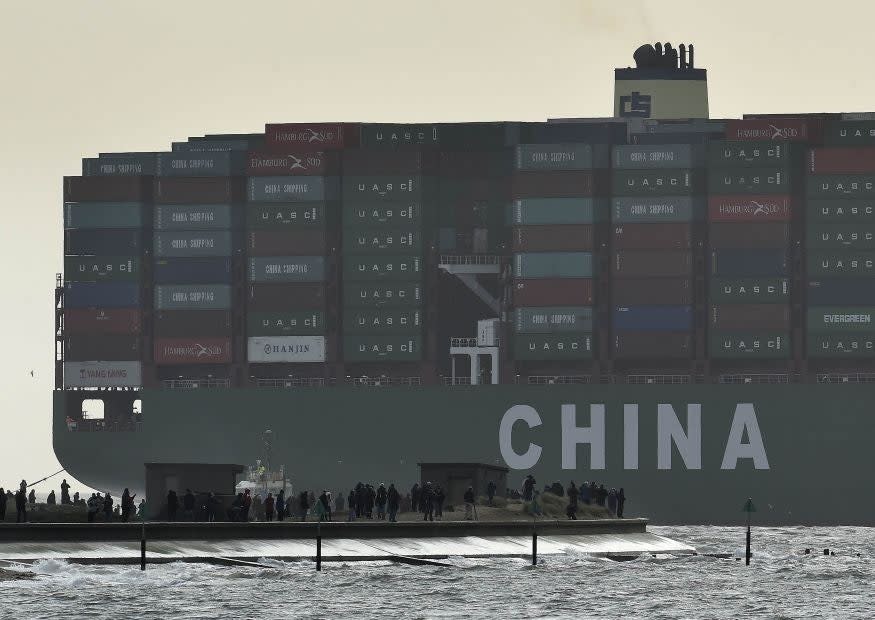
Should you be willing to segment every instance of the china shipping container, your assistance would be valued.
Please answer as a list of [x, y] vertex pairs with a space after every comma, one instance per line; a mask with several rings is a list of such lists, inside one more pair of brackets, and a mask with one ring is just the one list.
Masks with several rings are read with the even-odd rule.
[[844, 358], [875, 357], [875, 336], [869, 335], [829, 334], [809, 334], [807, 340], [807, 356], [814, 358]]
[[712, 141], [708, 146], [708, 165], [712, 168], [747, 168], [762, 167], [773, 168], [778, 167], [787, 168], [791, 162], [791, 144], [783, 142], [716, 141]]
[[435, 124], [395, 124], [380, 123], [376, 124], [361, 124], [360, 135], [360, 143], [363, 149], [372, 149], [376, 148], [391, 149], [402, 147], [437, 147], [440, 143], [440, 126]]
[[708, 190], [710, 194], [728, 195], [741, 194], [787, 194], [791, 193], [790, 176], [786, 170], [779, 168], [757, 168], [753, 169], [726, 169], [722, 171], [711, 169], [708, 175]]
[[746, 222], [721, 222], [711, 224], [708, 231], [709, 245], [713, 248], [740, 248], [753, 249], [786, 248], [790, 241], [790, 224], [781, 222], [762, 222], [754, 224]]
[[330, 200], [336, 200], [339, 196], [338, 177], [310, 176], [263, 176], [261, 177], [248, 177], [247, 182], [247, 196], [249, 202], [314, 202]]
[[789, 265], [786, 248], [770, 249], [753, 249], [719, 249], [711, 252], [711, 271], [712, 275], [723, 277], [732, 277], [783, 276], [788, 275]]
[[850, 221], [861, 222], [875, 220], [875, 198], [858, 200], [850, 199], [807, 199], [806, 204], [806, 215], [809, 221]]
[[109, 202], [110, 203], [81, 202], [77, 203], [64, 203], [64, 226], [68, 229], [136, 229], [143, 227], [143, 205], [139, 203]]
[[704, 146], [697, 144], [662, 144], [660, 145], [618, 145], [612, 147], [612, 164], [614, 169], [686, 169], [704, 167]]
[[774, 330], [789, 331], [791, 327], [790, 322], [790, 304], [728, 304], [726, 305], [712, 305], [709, 309], [709, 324], [711, 328], [721, 330]]
[[227, 310], [231, 308], [231, 286], [222, 284], [183, 284], [181, 285], [162, 285], [154, 287], [154, 306], [156, 310]]
[[346, 281], [373, 281], [384, 280], [401, 281], [418, 280], [422, 278], [423, 263], [421, 258], [407, 255], [403, 256], [382, 257], [365, 255], [345, 255], [343, 259], [343, 276]]
[[142, 326], [142, 310], [138, 308], [65, 308], [63, 316], [64, 334], [121, 334], [132, 335], [140, 333]]
[[588, 171], [530, 172], [519, 172], [511, 178], [511, 193], [514, 198], [547, 198], [580, 197], [597, 195], [604, 192], [605, 184], [603, 180], [604, 171]]
[[614, 169], [612, 177], [612, 191], [615, 196], [672, 196], [696, 194], [703, 192], [701, 173], [691, 170], [664, 169], [660, 170], [618, 170]]
[[186, 338], [159, 338], [154, 341], [154, 360], [156, 364], [224, 364], [232, 362], [231, 338], [190, 337]]
[[141, 355], [140, 342], [140, 337], [136, 335], [110, 334], [69, 334], [65, 336], [64, 347], [64, 359], [70, 361], [108, 361], [139, 360]]
[[595, 145], [583, 143], [568, 143], [564, 144], [521, 144], [515, 148], [515, 169], [520, 171], [533, 170], [551, 171], [570, 170], [582, 170], [601, 169], [609, 167], [609, 155], [607, 145]]
[[162, 258], [154, 261], [152, 278], [155, 284], [230, 284], [232, 279], [232, 266], [230, 258], [214, 257], [207, 257], [203, 258]]
[[272, 176], [276, 177], [299, 176], [314, 176], [333, 175], [339, 172], [338, 158], [335, 153], [318, 151], [308, 152], [276, 152], [276, 153], [252, 151], [247, 153], [246, 166], [246, 176]]
[[736, 278], [732, 279], [718, 278], [710, 278], [709, 297], [711, 303], [728, 304], [757, 304], [772, 303], [776, 304], [789, 303], [790, 283], [787, 278]]
[[143, 253], [143, 234], [141, 229], [71, 229], [64, 232], [64, 254], [69, 255], [89, 255], [102, 256], [139, 255]]
[[102, 202], [106, 201], [119, 202], [147, 202], [151, 195], [150, 177], [128, 176], [105, 177], [64, 177], [64, 191], [63, 196], [64, 202]]
[[184, 230], [204, 230], [227, 229], [234, 227], [235, 223], [232, 218], [232, 207], [228, 204], [207, 205], [195, 204], [185, 204], [181, 205], [157, 205], [154, 209], [153, 225], [155, 230], [161, 231]]
[[326, 329], [325, 314], [322, 310], [287, 310], [272, 312], [248, 312], [247, 317], [247, 336], [276, 336], [299, 335], [324, 334]]
[[827, 252], [807, 252], [806, 259], [807, 273], [809, 277], [819, 278], [824, 277], [845, 277], [852, 278], [875, 276], [875, 252], [863, 252], [835, 251]]
[[64, 281], [92, 282], [103, 281], [139, 281], [141, 274], [141, 266], [139, 257], [123, 256], [115, 257], [78, 256], [64, 256]]
[[807, 308], [807, 327], [808, 331], [831, 332], [856, 332], [875, 333], [875, 307], [857, 306], [815, 306]]
[[421, 361], [422, 357], [421, 337], [398, 334], [369, 335], [345, 334], [343, 340], [343, 358], [347, 362], [395, 361], [396, 362]]
[[708, 197], [708, 216], [710, 221], [741, 222], [766, 221], [790, 221], [792, 212], [791, 208], [792, 202], [790, 195], [758, 195], [736, 196], [713, 196]]
[[205, 151], [183, 152], [177, 151], [168, 153], [159, 153], [157, 157], [156, 176], [163, 177], [215, 177], [243, 175], [245, 167], [245, 156], [243, 152], [237, 151]]
[[583, 197], [574, 198], [526, 198], [513, 200], [507, 224], [524, 225], [581, 224], [590, 224], [603, 220], [606, 212], [606, 199]]
[[692, 270], [692, 254], [688, 251], [636, 250], [621, 250], [613, 253], [612, 274], [617, 277], [690, 277]]
[[666, 196], [662, 197], [613, 197], [611, 208], [611, 218], [613, 223], [688, 223], [701, 218], [702, 208], [702, 200], [688, 196]]
[[414, 226], [421, 226], [423, 221], [422, 206], [418, 201], [406, 201], [401, 203], [374, 204], [364, 205], [353, 202], [345, 202], [342, 207], [342, 224], [344, 228], [359, 228], [364, 229], [376, 227], [399, 228]]
[[841, 249], [868, 250], [875, 249], [875, 222], [869, 223], [844, 223], [822, 222], [808, 222], [806, 234], [806, 243], [808, 248], [825, 249]]
[[231, 256], [234, 249], [231, 231], [173, 231], [154, 233], [154, 253], [156, 257], [220, 257]]
[[667, 305], [650, 305], [646, 306], [616, 306], [612, 313], [612, 326], [615, 331], [680, 331], [692, 329], [693, 310], [692, 306], [686, 305], [681, 306]]
[[401, 332], [409, 334], [421, 331], [423, 325], [421, 313], [418, 309], [394, 308], [383, 308], [379, 309], [354, 307], [345, 309], [343, 316], [343, 329], [345, 333], [373, 334], [380, 333], [397, 333]]
[[356, 124], [330, 123], [285, 123], [281, 124], [265, 124], [265, 146], [266, 150], [292, 149], [304, 152], [310, 151], [333, 150], [358, 146], [360, 127]]
[[433, 174], [437, 164], [437, 156], [430, 153], [414, 150], [393, 151], [389, 150], [362, 150], [344, 150], [342, 157], [342, 167], [344, 176], [362, 177], [388, 175], [410, 175]]
[[227, 310], [170, 310], [156, 312], [154, 316], [153, 328], [155, 338], [198, 338], [216, 336], [230, 336], [232, 331], [232, 319], [231, 312]]
[[738, 359], [742, 358], [757, 359], [787, 359], [792, 356], [790, 332], [749, 330], [741, 331], [725, 331], [709, 330], [708, 345], [708, 354], [710, 358]]
[[273, 230], [287, 228], [305, 228], [309, 229], [325, 227], [328, 221], [329, 211], [334, 205], [322, 202], [312, 203], [302, 202], [283, 205], [257, 204], [249, 204], [246, 209], [246, 220], [247, 228], [254, 230]]
[[280, 284], [252, 284], [248, 286], [247, 306], [248, 312], [270, 312], [325, 309], [327, 301], [327, 293], [325, 284], [305, 283], [282, 283]]
[[875, 120], [838, 120], [826, 122], [824, 130], [824, 143], [831, 146], [866, 146], [875, 145]]
[[834, 278], [820, 280], [814, 279], [807, 282], [807, 303], [808, 307], [815, 306], [838, 305], [875, 305], [875, 288], [871, 284], [871, 279], [847, 278]]
[[594, 231], [591, 225], [558, 225], [556, 226], [533, 226], [513, 227], [512, 232], [512, 248], [514, 252], [533, 252], [550, 251], [569, 252], [592, 251], [594, 247]]
[[345, 307], [417, 307], [423, 304], [423, 293], [421, 285], [415, 282], [398, 282], [394, 283], [372, 282], [345, 282], [343, 286], [343, 303]]
[[300, 256], [289, 255], [285, 256], [261, 257], [250, 258], [248, 265], [248, 278], [250, 282], [316, 282], [325, 280], [326, 272], [325, 258], [321, 256]]
[[247, 235], [247, 251], [250, 256], [303, 255], [314, 255], [325, 254], [328, 249], [326, 234], [323, 230], [290, 229], [282, 230], [268, 230], [250, 231]]
[[82, 177], [105, 176], [155, 176], [156, 164], [156, 153], [150, 152], [138, 153], [101, 154], [99, 158], [83, 158], [82, 163]]
[[517, 279], [512, 282], [512, 297], [513, 305], [517, 307], [563, 306], [591, 306], [594, 302], [594, 291], [593, 280], [589, 278], [558, 278], [554, 279]]
[[154, 200], [156, 204], [223, 204], [241, 202], [245, 194], [244, 178], [240, 177], [179, 177], [175, 178], [156, 178], [154, 184]]
[[419, 230], [411, 226], [404, 229], [388, 230], [381, 228], [363, 229], [348, 229], [343, 232], [343, 252], [363, 254], [392, 254], [403, 253], [420, 254], [422, 250], [422, 236]]
[[808, 198], [844, 198], [867, 199], [875, 198], [875, 176], [871, 175], [811, 175], [806, 178]]
[[687, 358], [693, 354], [692, 336], [689, 331], [678, 332], [662, 331], [624, 331], [613, 333], [612, 340], [614, 357], [618, 359], [649, 359], [672, 358]]
[[594, 352], [593, 338], [591, 334], [514, 334], [513, 339], [513, 351], [514, 359], [520, 361], [587, 360], [593, 358]]
[[140, 306], [140, 284], [135, 282], [65, 282], [64, 291], [64, 308], [128, 308]]
[[593, 255], [589, 252], [541, 252], [539, 253], [517, 253], [513, 255], [513, 275], [517, 278], [588, 278], [593, 277]]
[[678, 306], [689, 305], [693, 303], [693, 291], [690, 278], [617, 278], [611, 284], [611, 301], [614, 305], [623, 306], [637, 306], [670, 305]]
[[620, 224], [612, 227], [612, 247], [617, 250], [632, 249], [678, 250], [689, 250], [692, 242], [692, 228], [690, 224], [684, 223], [661, 223], [659, 224]]
[[751, 141], [773, 141], [816, 142], [822, 138], [822, 124], [819, 130], [817, 120], [811, 120], [795, 118], [781, 118], [753, 119], [748, 118], [744, 119], [731, 119], [727, 121], [725, 135], [728, 140]]
[[841, 148], [834, 147], [830, 148], [814, 148], [808, 151], [807, 158], [807, 169], [810, 174], [875, 174], [875, 147], [849, 147]]
[[514, 314], [514, 329], [516, 333], [545, 333], [568, 332], [592, 332], [594, 323], [593, 310], [592, 306], [540, 306], [538, 307], [516, 307]]

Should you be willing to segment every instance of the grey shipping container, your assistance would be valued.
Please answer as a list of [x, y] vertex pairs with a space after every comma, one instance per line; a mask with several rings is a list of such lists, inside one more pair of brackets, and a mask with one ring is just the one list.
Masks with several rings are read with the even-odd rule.
[[346, 334], [343, 339], [343, 358], [347, 362], [396, 361], [394, 362], [417, 361], [422, 360], [421, 337], [398, 334], [367, 335], [351, 334]]
[[68, 255], [93, 255], [104, 256], [135, 255], [143, 253], [143, 233], [141, 229], [71, 229], [64, 232], [64, 253]]
[[344, 228], [393, 227], [404, 227], [412, 225], [422, 225], [422, 205], [416, 201], [406, 201], [401, 203], [392, 203], [363, 205], [352, 202], [344, 202], [342, 209], [342, 223]]
[[869, 306], [814, 306], [807, 308], [807, 330], [817, 332], [851, 332], [875, 334], [875, 307]]
[[875, 286], [871, 285], [871, 279], [834, 278], [821, 280], [809, 280], [807, 288], [807, 306], [848, 305], [875, 305]]
[[82, 160], [82, 176], [151, 176], [156, 174], [156, 153], [144, 152], [142, 153], [108, 154], [101, 154], [99, 158], [88, 158]]
[[614, 196], [640, 196], [644, 195], [661, 196], [673, 196], [700, 193], [702, 188], [696, 172], [689, 170], [646, 170], [638, 171], [614, 170], [612, 185]]
[[791, 342], [789, 332], [773, 331], [719, 331], [711, 330], [709, 334], [709, 348], [708, 355], [713, 358], [784, 359], [791, 357]]
[[755, 250], [743, 249], [722, 249], [712, 251], [711, 270], [712, 275], [724, 277], [738, 277], [781, 276], [788, 275], [789, 263], [786, 248], [779, 249], [759, 249]]
[[227, 204], [215, 205], [186, 204], [182, 205], [155, 205], [154, 210], [154, 230], [201, 230], [228, 229], [232, 228], [232, 206]]
[[697, 144], [663, 144], [659, 145], [617, 145], [612, 148], [612, 164], [615, 169], [645, 169], [649, 170], [663, 168], [696, 168], [704, 166], [704, 146]]
[[156, 257], [196, 257], [219, 256], [230, 256], [233, 252], [231, 231], [177, 231], [175, 232], [162, 232], [154, 234], [154, 251]]
[[511, 207], [511, 213], [509, 223], [517, 225], [583, 224], [591, 224], [604, 219], [605, 201], [597, 198], [582, 197], [578, 198], [528, 198], [513, 200]]
[[515, 154], [515, 166], [517, 170], [587, 170], [595, 168], [607, 168], [609, 164], [608, 158], [607, 145], [595, 145], [580, 143], [571, 143], [567, 144], [522, 144], [516, 147]]
[[870, 250], [875, 249], [875, 222], [868, 223], [858, 222], [846, 223], [818, 222], [808, 224], [806, 232], [806, 242], [808, 248], [823, 249], [841, 249]]
[[358, 307], [350, 309], [344, 309], [343, 318], [343, 330], [347, 333], [369, 334], [384, 333], [401, 333], [414, 334], [422, 329], [422, 319], [420, 310], [408, 308], [365, 308]]
[[422, 238], [420, 230], [408, 228], [396, 230], [374, 229], [348, 229], [344, 231], [343, 240], [343, 252], [365, 254], [394, 254], [401, 253], [420, 254], [422, 249]]
[[832, 146], [864, 146], [875, 145], [875, 120], [842, 120], [840, 121], [829, 121], [825, 123], [824, 132], [824, 144]]
[[515, 334], [513, 338], [513, 349], [514, 359], [521, 361], [583, 360], [592, 359], [594, 346], [591, 334], [563, 334]]
[[391, 307], [408, 308], [421, 306], [423, 302], [422, 286], [415, 282], [398, 282], [394, 283], [370, 282], [345, 282], [343, 286], [343, 304], [345, 308], [360, 307]]
[[591, 252], [542, 252], [540, 253], [517, 253], [513, 255], [513, 276], [520, 278], [588, 278], [593, 276], [593, 257]]
[[743, 194], [785, 194], [790, 193], [790, 176], [787, 170], [780, 168], [743, 169], [710, 170], [708, 176], [708, 187], [709, 193], [722, 195]]
[[381, 280], [402, 281], [418, 280], [422, 279], [423, 262], [420, 257], [407, 255], [399, 256], [349, 255], [344, 255], [343, 260], [343, 274], [345, 281], [377, 281]]
[[790, 224], [782, 222], [715, 222], [710, 224], [708, 232], [709, 245], [713, 248], [741, 248], [754, 249], [785, 248], [789, 245], [790, 233]]
[[693, 303], [693, 291], [690, 278], [617, 278], [611, 284], [611, 304], [619, 306], [664, 305], [689, 305]]
[[860, 252], [835, 251], [831, 252], [808, 252], [806, 259], [808, 276], [814, 278], [849, 277], [853, 278], [860, 277], [870, 277], [875, 274], [875, 252]]
[[861, 200], [829, 199], [808, 199], [806, 203], [806, 214], [810, 225], [811, 220], [844, 222], [848, 221], [861, 222], [875, 220], [875, 198]]
[[226, 310], [231, 308], [231, 285], [214, 284], [212, 285], [172, 285], [156, 286], [154, 290], [154, 297], [155, 309], [160, 310]]
[[290, 202], [335, 200], [338, 196], [337, 189], [338, 177], [308, 176], [265, 176], [261, 177], [249, 177], [247, 182], [248, 188], [248, 198], [250, 202]]
[[143, 205], [139, 203], [64, 203], [64, 226], [68, 229], [111, 229], [140, 228], [143, 224]]
[[589, 306], [550, 306], [548, 307], [517, 307], [514, 312], [514, 324], [516, 333], [545, 333], [568, 332], [593, 332], [593, 308]]
[[169, 153], [159, 153], [157, 157], [156, 175], [164, 177], [175, 177], [230, 176], [243, 174], [245, 166], [245, 153], [241, 151], [176, 151]]
[[361, 124], [360, 145], [365, 148], [382, 147], [394, 148], [405, 146], [436, 146], [440, 144], [440, 126], [435, 124]]
[[86, 256], [64, 256], [64, 280], [69, 281], [89, 282], [104, 281], [139, 281], [141, 273], [140, 258], [130, 256], [108, 257]]
[[687, 223], [634, 223], [632, 224], [618, 224], [612, 227], [612, 246], [614, 250], [631, 249], [689, 250], [691, 246], [692, 240], [692, 226]]
[[709, 297], [711, 303], [728, 304], [734, 303], [741, 304], [762, 304], [767, 303], [784, 304], [789, 302], [790, 284], [788, 278], [738, 278], [734, 279], [712, 278], [710, 282]]
[[563, 252], [592, 251], [594, 246], [594, 230], [592, 225], [558, 225], [554, 226], [519, 226], [512, 229], [511, 241], [513, 252], [537, 252], [544, 251]]
[[248, 312], [247, 317], [247, 336], [279, 336], [325, 334], [325, 313], [320, 311], [292, 310], [280, 312]]
[[687, 331], [680, 332], [662, 331], [623, 331], [614, 333], [612, 340], [614, 357], [618, 359], [650, 359], [687, 358], [692, 356], [694, 352], [691, 333]]
[[790, 304], [767, 304], [738, 304], [712, 305], [709, 309], [709, 323], [711, 328], [721, 330], [777, 330], [788, 331], [790, 327]]
[[867, 175], [811, 175], [806, 178], [808, 198], [856, 198], [860, 199], [875, 198], [875, 176]]
[[360, 200], [362, 204], [371, 204], [375, 202], [392, 201], [406, 201], [412, 199], [419, 199], [423, 194], [423, 185], [424, 177], [415, 175], [385, 175], [351, 176], [345, 175], [342, 182], [343, 200]]
[[690, 277], [692, 270], [692, 255], [690, 251], [662, 250], [625, 250], [614, 252], [612, 270], [615, 277]]
[[708, 167], [715, 168], [786, 167], [790, 164], [790, 142], [757, 142], [735, 141], [712, 141], [708, 146]]
[[250, 204], [246, 208], [246, 224], [249, 229], [267, 230], [300, 227], [311, 228], [322, 227], [326, 226], [328, 205], [322, 202], [312, 203], [303, 202], [285, 205]]
[[674, 222], [691, 222], [695, 219], [700, 219], [704, 213], [704, 204], [701, 199], [697, 200], [689, 196], [666, 196], [657, 198], [649, 197], [616, 197], [612, 198], [611, 218], [614, 223], [651, 223]]
[[807, 341], [807, 353], [809, 357], [818, 358], [840, 358], [875, 357], [875, 336], [855, 334], [809, 334]]
[[277, 256], [273, 257], [255, 257], [249, 259], [249, 282], [316, 282], [325, 280], [326, 271], [325, 266], [325, 258], [321, 256]]

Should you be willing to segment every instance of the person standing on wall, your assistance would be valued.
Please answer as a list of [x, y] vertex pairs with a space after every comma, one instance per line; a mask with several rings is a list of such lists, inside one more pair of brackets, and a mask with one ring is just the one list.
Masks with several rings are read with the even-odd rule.
[[468, 489], [464, 494], [465, 510], [465, 520], [474, 520], [474, 506], [475, 498], [473, 488], [471, 485]]

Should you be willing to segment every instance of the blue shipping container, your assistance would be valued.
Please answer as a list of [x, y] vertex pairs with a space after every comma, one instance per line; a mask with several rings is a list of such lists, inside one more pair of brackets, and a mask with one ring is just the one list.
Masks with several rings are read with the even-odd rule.
[[90, 307], [111, 308], [139, 307], [140, 303], [140, 285], [136, 282], [65, 282], [64, 308], [86, 308]]
[[721, 249], [712, 252], [712, 258], [711, 273], [716, 276], [727, 277], [753, 277], [784, 276], [789, 275], [789, 265], [787, 253], [784, 249], [761, 249], [757, 250], [743, 249]]
[[823, 305], [830, 306], [853, 305], [875, 305], [875, 287], [870, 279], [863, 279], [843, 278], [839, 279], [813, 280], [808, 282], [807, 293], [807, 306], [814, 306]]
[[644, 306], [616, 307], [613, 312], [613, 330], [680, 331], [692, 329], [693, 307], [686, 305], [682, 306], [664, 305], [650, 305]]
[[209, 258], [169, 258], [156, 260], [154, 264], [153, 277], [156, 284], [227, 284], [232, 282], [231, 258]]

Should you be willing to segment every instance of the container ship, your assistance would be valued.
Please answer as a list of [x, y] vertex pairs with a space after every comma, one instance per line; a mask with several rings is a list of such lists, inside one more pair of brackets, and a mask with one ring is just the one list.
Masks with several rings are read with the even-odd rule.
[[346, 491], [358, 481], [412, 486], [421, 462], [476, 462], [506, 466], [513, 488], [530, 472], [539, 484], [594, 481], [626, 490], [628, 513], [663, 523], [737, 523], [746, 498], [753, 497], [759, 524], [874, 524], [875, 502], [870, 478], [875, 468], [875, 113], [745, 115], [739, 119], [709, 119], [706, 70], [692, 66], [692, 49], [643, 47], [636, 52], [637, 67], [615, 70], [614, 114], [604, 118], [521, 122], [390, 124], [335, 122], [266, 124], [264, 133], [209, 135], [172, 143], [169, 152], [102, 153], [82, 160], [82, 175], [63, 179], [64, 269], [56, 283], [56, 378], [53, 413], [54, 453], [71, 475], [94, 488], [143, 490], [145, 462], [253, 463], [269, 444], [271, 461], [288, 472], [295, 487]]

